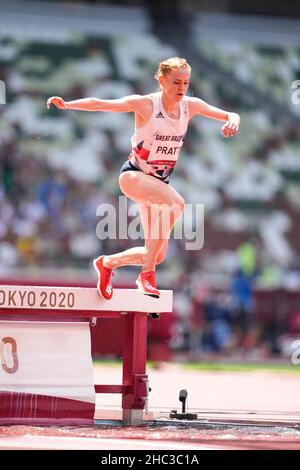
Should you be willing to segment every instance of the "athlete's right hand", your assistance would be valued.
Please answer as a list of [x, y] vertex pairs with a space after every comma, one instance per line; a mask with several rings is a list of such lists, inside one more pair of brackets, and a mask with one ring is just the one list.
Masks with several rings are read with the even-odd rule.
[[63, 99], [63, 98], [56, 96], [51, 96], [47, 101], [47, 109], [49, 109], [52, 103], [54, 105], [59, 109], [67, 109], [67, 107], [66, 103]]

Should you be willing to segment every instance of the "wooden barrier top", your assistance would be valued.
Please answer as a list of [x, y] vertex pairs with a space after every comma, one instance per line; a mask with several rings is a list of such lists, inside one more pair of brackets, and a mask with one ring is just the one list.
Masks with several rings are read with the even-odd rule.
[[0, 313], [7, 313], [7, 310], [28, 311], [34, 311], [38, 310], [49, 311], [69, 311], [93, 312], [93, 316], [97, 316], [97, 312], [142, 312], [153, 313], [172, 312], [173, 291], [169, 290], [160, 290], [161, 295], [159, 299], [144, 295], [136, 289], [114, 289], [112, 300], [104, 300], [99, 297], [96, 288], [66, 287], [34, 286], [20, 286], [0, 285]]

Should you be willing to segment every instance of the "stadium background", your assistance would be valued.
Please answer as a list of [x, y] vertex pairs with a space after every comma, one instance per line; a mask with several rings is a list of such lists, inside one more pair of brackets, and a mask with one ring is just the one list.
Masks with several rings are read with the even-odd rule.
[[[297, 82], [300, 78], [300, 7], [292, 2], [191, 1], [103, 2], [2, 1], [0, 7], [0, 78], [6, 85], [6, 104], [0, 106], [0, 283], [79, 285], [94, 285], [96, 279], [90, 263], [97, 254], [114, 252], [137, 245], [137, 240], [101, 240], [96, 236], [97, 208], [101, 203], [118, 204], [118, 170], [129, 153], [133, 122], [131, 115], [70, 111], [46, 110], [46, 99], [52, 95], [62, 95], [66, 100], [93, 96], [115, 98], [128, 94], [155, 91], [157, 86], [153, 78], [158, 61], [176, 55], [187, 57], [193, 70], [190, 92], [214, 105], [240, 113], [242, 122], [238, 136], [228, 142], [221, 139], [219, 123], [199, 117], [191, 123], [183, 152], [172, 178], [173, 183], [188, 203], [203, 203], [205, 207], [205, 241], [202, 251], [186, 251], [183, 241], [171, 239], [166, 262], [157, 270], [160, 288], [174, 287], [174, 317], [149, 322], [149, 357], [156, 360], [219, 358], [263, 360], [272, 358], [290, 360], [292, 343], [300, 334], [299, 286], [300, 134], [299, 127], [300, 105], [297, 93]], [[118, 357], [121, 332], [114, 321], [103, 320], [92, 332], [94, 356]], [[133, 286], [139, 268], [123, 268], [117, 271], [116, 285]]]

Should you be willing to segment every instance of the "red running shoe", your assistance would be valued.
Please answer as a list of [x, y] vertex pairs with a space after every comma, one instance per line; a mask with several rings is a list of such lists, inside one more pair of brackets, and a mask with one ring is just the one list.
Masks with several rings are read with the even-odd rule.
[[97, 290], [101, 298], [105, 300], [111, 300], [113, 293], [113, 288], [111, 282], [111, 277], [114, 275], [111, 269], [104, 266], [103, 263], [104, 256], [100, 256], [99, 258], [93, 260], [93, 265], [98, 275]]
[[155, 272], [153, 271], [149, 271], [147, 272], [141, 272], [136, 282], [139, 291], [144, 294], [150, 296], [157, 298], [161, 297], [160, 296], [160, 292], [156, 287]]

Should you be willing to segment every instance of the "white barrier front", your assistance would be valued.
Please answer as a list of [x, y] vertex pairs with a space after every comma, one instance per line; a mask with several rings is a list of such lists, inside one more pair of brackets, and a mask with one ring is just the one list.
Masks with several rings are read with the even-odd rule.
[[[127, 424], [138, 424], [142, 422], [143, 411], [147, 404], [149, 387], [146, 371], [147, 331], [147, 321], [148, 313], [172, 312], [172, 291], [162, 291], [159, 299], [149, 297], [142, 294], [137, 289], [114, 289], [113, 298], [108, 301], [100, 299], [95, 288], [58, 287], [40, 286], [1, 286], [0, 291], [0, 423], [29, 423], [36, 424], [67, 423], [92, 423], [95, 409], [95, 393], [122, 393], [123, 422]], [[122, 384], [93, 384], [93, 374], [89, 325], [88, 321], [78, 322], [70, 322], [73, 317], [93, 318], [93, 322], [98, 317], [119, 318], [119, 326], [123, 332], [123, 371]], [[60, 317], [60, 321], [48, 321], [55, 317]], [[63, 324], [61, 318], [69, 320]], [[27, 321], [22, 321], [25, 315]]]
[[30, 422], [31, 419], [40, 424], [63, 423], [85, 424], [93, 422], [95, 407], [95, 391], [94, 387], [89, 326], [87, 322], [46, 322], [0, 321], [0, 356], [1, 360], [0, 375], [0, 422], [10, 416], [10, 422]]

